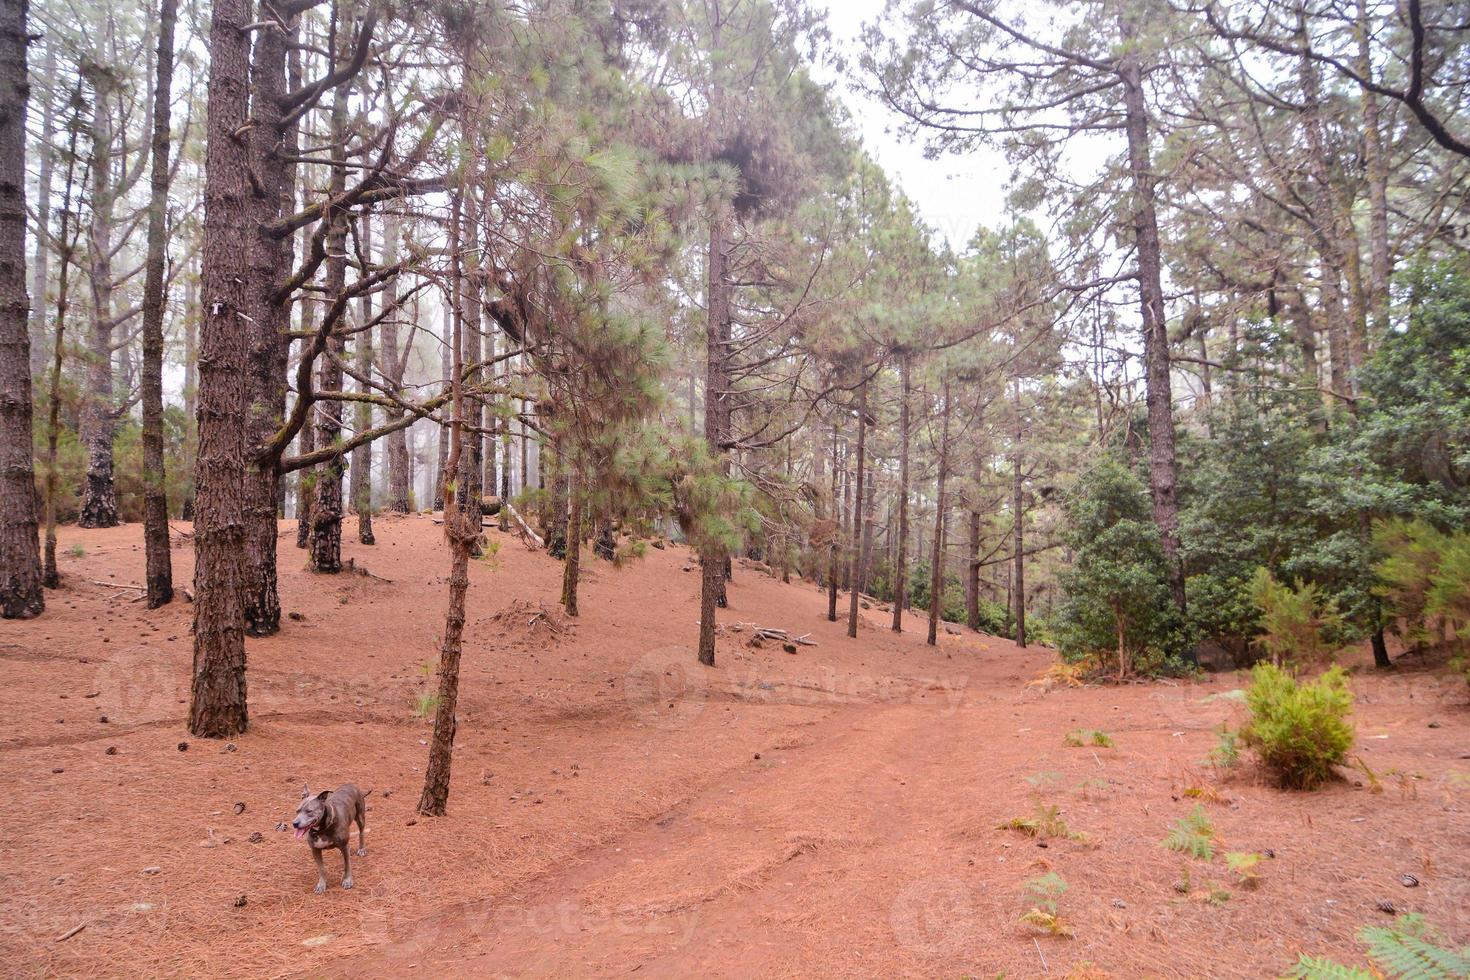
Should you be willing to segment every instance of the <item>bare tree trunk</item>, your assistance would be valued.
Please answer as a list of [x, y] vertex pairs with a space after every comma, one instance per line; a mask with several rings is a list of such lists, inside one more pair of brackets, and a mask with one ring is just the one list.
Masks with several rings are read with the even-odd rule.
[[943, 387], [941, 413], [941, 439], [937, 463], [938, 468], [936, 501], [931, 564], [931, 581], [927, 644], [931, 646], [937, 645], [937, 633], [943, 605], [943, 598], [946, 515], [948, 505], [946, 484], [949, 465], [949, 439], [951, 411], [949, 385], [947, 378]]
[[852, 566], [850, 575], [851, 587], [847, 635], [855, 639], [857, 632], [862, 576], [862, 531], [863, 523], [860, 516], [864, 508], [866, 447], [867, 382], [865, 379], [859, 386], [856, 455], [856, 466], [853, 525], [851, 532], [851, 558]]
[[177, 8], [176, 0], [161, 0], [153, 109], [151, 183], [147, 225], [147, 254], [143, 304], [143, 353], [141, 394], [144, 501], [144, 531], [147, 605], [154, 609], [170, 602], [173, 596], [163, 432], [164, 281], [166, 254], [166, 214], [169, 183], [170, 110], [174, 54], [173, 48]]
[[[1383, 144], [1383, 135], [1378, 96], [1364, 89], [1359, 92], [1362, 103], [1362, 126], [1364, 134], [1364, 156], [1369, 204], [1370, 279], [1367, 292], [1372, 321], [1374, 340], [1381, 339], [1389, 327], [1389, 319], [1392, 260], [1389, 243], [1388, 204], [1387, 197], [1388, 165]], [[1366, 73], [1371, 71], [1368, 43], [1370, 24], [1367, 0], [1358, 0], [1356, 32], [1358, 71]]]
[[25, 260], [25, 126], [28, 91], [27, 67], [28, 7], [26, 0], [11, 0], [0, 5], [0, 618], [30, 618], [44, 612], [44, 605], [33, 474], [31, 366]]
[[201, 343], [195, 541], [194, 655], [189, 730], [198, 737], [228, 737], [244, 732], [248, 724], [241, 574], [244, 545], [244, 479], [247, 463], [247, 332], [239, 317], [247, 307], [247, 254], [251, 233], [248, 204], [249, 172], [244, 146], [234, 135], [246, 125], [248, 100], [249, 10], [248, 0], [214, 0], [209, 37], [210, 67], [208, 86], [202, 291], [205, 307]]
[[113, 299], [112, 242], [115, 196], [113, 181], [114, 138], [108, 104], [116, 84], [113, 74], [100, 69], [90, 74], [93, 90], [93, 108], [91, 124], [91, 214], [88, 243], [91, 302], [87, 380], [79, 427], [79, 438], [87, 453], [87, 467], [82, 489], [79, 525], [85, 528], [115, 527], [119, 522], [114, 476], [114, 444]]
[[[447, 427], [440, 426], [437, 444], [437, 469], [435, 475], [433, 509], [442, 511], [445, 506], [444, 496], [446, 481], [448, 477], [447, 461], [449, 445], [451, 438]], [[452, 367], [451, 339], [452, 335], [450, 303], [446, 302], [444, 308], [441, 343], [441, 374], [446, 380], [446, 386], [452, 386], [450, 375]]]
[[[979, 590], [981, 516], [978, 509], [978, 501], [970, 500], [965, 504], [968, 520], [968, 538], [966, 548], [966, 622], [969, 629], [978, 631], [980, 627]], [[974, 462], [974, 472], [975, 484], [978, 489], [983, 473], [983, 459], [977, 451]]]
[[[372, 443], [363, 443], [352, 450], [350, 455], [349, 490], [358, 521], [358, 539], [363, 546], [376, 544], [372, 524], [372, 492], [371, 483]], [[354, 364], [357, 374], [364, 379], [370, 378], [373, 371], [374, 355], [370, 325], [373, 315], [373, 306], [370, 293], [364, 293], [359, 300], [359, 329], [354, 338]], [[362, 276], [371, 275], [372, 257], [372, 223], [369, 215], [363, 214], [359, 223], [360, 242], [364, 264]], [[372, 428], [372, 406], [366, 402], [357, 402], [354, 407], [354, 428], [358, 433]], [[368, 395], [372, 389], [365, 381], [358, 381], [357, 390]]]
[[[450, 786], [453, 745], [457, 727], [457, 696], [468, 583], [468, 566], [471, 544], [480, 534], [480, 528], [471, 524], [458, 504], [457, 494], [448, 491], [444, 496], [446, 536], [451, 555], [448, 604], [439, 660], [437, 706], [424, 787], [417, 809], [423, 815], [445, 815]], [[461, 202], [456, 195], [451, 226], [451, 253], [453, 285], [452, 365], [449, 374], [452, 393], [453, 414], [449, 427], [449, 443], [444, 472], [458, 473], [462, 459], [462, 428], [465, 417], [465, 401], [461, 381], [464, 343], [461, 314], [463, 279], [460, 252]]]
[[[297, 548], [304, 549], [309, 546], [311, 526], [311, 507], [315, 497], [315, 485], [320, 470], [314, 466], [298, 470], [297, 497]], [[298, 435], [298, 452], [303, 455], [314, 451], [317, 427], [313, 416], [309, 415]], [[301, 319], [303, 334], [310, 335], [314, 334], [316, 306], [312, 301], [303, 302]]]
[[56, 557], [56, 502], [59, 491], [58, 444], [60, 429], [61, 385], [65, 346], [65, 329], [70, 303], [70, 273], [75, 263], [76, 240], [73, 228], [72, 196], [77, 158], [76, 147], [79, 127], [73, 124], [69, 129], [67, 170], [60, 221], [58, 286], [48, 403], [47, 444], [47, 458], [44, 505], [45, 511], [45, 534], [43, 568], [43, 586], [56, 589], [60, 583]]
[[585, 495], [583, 481], [577, 467], [570, 466], [568, 476], [568, 490], [569, 510], [561, 601], [568, 616], [578, 616], [577, 595], [579, 581], [584, 499]]
[[900, 409], [900, 471], [898, 493], [897, 539], [897, 556], [894, 568], [894, 596], [892, 626], [893, 632], [902, 632], [902, 619], [907, 599], [907, 550], [909, 530], [910, 456], [910, 406], [912, 355], [906, 348], [900, 355], [901, 404]]
[[831, 488], [833, 532], [828, 548], [827, 574], [828, 604], [827, 619], [832, 622], [837, 622], [837, 599], [839, 584], [838, 568], [839, 564], [839, 544], [841, 536], [841, 522], [839, 488], [841, 477], [841, 465], [838, 454], [838, 428], [834, 421], [832, 428], [832, 465]]
[[[386, 449], [388, 480], [388, 510], [395, 513], [408, 513], [410, 509], [411, 466], [408, 444], [410, 429], [402, 429], [387, 434]], [[397, 327], [398, 315], [394, 313], [383, 319], [381, 326], [381, 357], [386, 381], [395, 394], [401, 395], [408, 362], [411, 355], [412, 331], [410, 335], [410, 347], [400, 352]], [[399, 262], [399, 221], [396, 215], [387, 221], [384, 246], [385, 262], [391, 266]], [[388, 407], [385, 411], [388, 424], [401, 420], [404, 414], [402, 409]], [[418, 299], [416, 295], [412, 301], [413, 323], [418, 324]], [[385, 295], [392, 297], [397, 280], [393, 279]]]
[[1027, 644], [1026, 635], [1026, 601], [1024, 567], [1024, 503], [1021, 441], [1022, 431], [1019, 415], [1019, 396], [1018, 392], [1016, 446], [1013, 458], [1014, 481], [1012, 506], [1014, 527], [1013, 532], [1014, 630], [1015, 642], [1018, 647], [1025, 648]]
[[[1156, 211], [1155, 179], [1150, 162], [1148, 117], [1144, 99], [1142, 70], [1135, 52], [1122, 56], [1118, 68], [1123, 85], [1130, 179], [1133, 193], [1133, 222], [1137, 252], [1142, 322], [1145, 342], [1146, 401], [1149, 430], [1149, 473], [1154, 517], [1168, 566], [1171, 593], [1177, 608], [1185, 608], [1184, 573], [1179, 554], [1177, 480], [1170, 355], [1161, 276], [1162, 263]], [[1125, 19], [1124, 40], [1132, 43], [1135, 33]]]
[[54, 90], [57, 79], [56, 39], [47, 38], [42, 70], [43, 78], [42, 124], [39, 144], [37, 148], [38, 168], [36, 214], [43, 233], [35, 236], [36, 246], [32, 261], [31, 304], [29, 332], [31, 347], [31, 375], [39, 376], [45, 367], [49, 272], [49, 249], [44, 231], [50, 228], [54, 155], [51, 148], [55, 136], [56, 94]]
[[[707, 269], [707, 298], [708, 314], [706, 352], [707, 356], [705, 398], [705, 436], [711, 453], [717, 459], [721, 476], [730, 474], [730, 463], [725, 444], [729, 439], [730, 408], [727, 398], [730, 381], [729, 365], [731, 320], [730, 300], [726, 269], [727, 254], [722, 215], [713, 215], [710, 224]], [[705, 535], [700, 553], [701, 579], [701, 613], [698, 644], [698, 659], [702, 664], [713, 665], [715, 658], [716, 607], [727, 606], [725, 577], [726, 549]]]

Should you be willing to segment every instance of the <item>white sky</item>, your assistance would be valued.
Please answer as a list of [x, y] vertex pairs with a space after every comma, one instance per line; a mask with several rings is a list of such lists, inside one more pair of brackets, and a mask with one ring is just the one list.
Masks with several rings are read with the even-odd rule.
[[[962, 249], [979, 225], [996, 225], [1003, 214], [1009, 168], [1001, 152], [982, 148], [957, 155], [946, 154], [935, 160], [924, 159], [922, 136], [909, 139], [897, 133], [899, 118], [880, 102], [856, 91], [845, 79], [834, 79], [829, 69], [819, 68], [813, 73], [823, 81], [837, 81], [835, 92], [848, 107], [865, 146], [916, 205], [923, 220], [958, 249]], [[849, 71], [859, 71], [856, 62], [857, 41], [862, 24], [880, 19], [885, 0], [811, 0], [814, 7], [826, 9], [834, 44], [848, 57]]]

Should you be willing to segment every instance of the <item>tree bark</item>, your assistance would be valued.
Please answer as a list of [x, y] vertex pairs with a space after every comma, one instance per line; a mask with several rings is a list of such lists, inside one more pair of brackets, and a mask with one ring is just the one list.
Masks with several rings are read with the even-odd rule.
[[[446, 482], [449, 478], [447, 466], [448, 451], [451, 440], [447, 427], [440, 426], [437, 443], [437, 465], [432, 506], [434, 510], [443, 510], [445, 506], [444, 491]], [[451, 371], [452, 367], [451, 339], [452, 335], [450, 304], [446, 302], [444, 307], [441, 344], [441, 376], [445, 378], [445, 387], [452, 387]]]
[[154, 94], [150, 198], [147, 222], [147, 254], [143, 302], [141, 402], [144, 509], [145, 576], [147, 605], [154, 609], [170, 602], [173, 596], [163, 429], [163, 327], [165, 300], [166, 222], [169, 185], [170, 113], [177, 0], [161, 0]]
[[[437, 706], [424, 787], [417, 809], [423, 815], [445, 815], [450, 786], [453, 745], [457, 727], [457, 697], [468, 582], [468, 567], [471, 543], [481, 531], [467, 520], [454, 492], [445, 492], [445, 533], [451, 556], [447, 613], [439, 660]], [[448, 428], [449, 442], [444, 473], [458, 473], [462, 458], [462, 428], [465, 415], [465, 402], [461, 378], [463, 359], [462, 301], [463, 293], [460, 247], [461, 203], [456, 195], [451, 222], [451, 254], [453, 287], [451, 344], [452, 363], [449, 375], [452, 394], [453, 414]]]
[[79, 427], [79, 438], [87, 454], [86, 473], [82, 488], [79, 526], [86, 528], [108, 528], [119, 524], [114, 474], [114, 437], [113, 302], [112, 240], [115, 200], [113, 181], [114, 136], [108, 105], [116, 84], [112, 73], [99, 69], [89, 73], [93, 91], [93, 109], [90, 130], [91, 215], [88, 233], [88, 259], [91, 300], [87, 380]]
[[[51, 220], [51, 200], [54, 166], [54, 155], [51, 148], [55, 136], [56, 94], [54, 90], [57, 78], [56, 40], [47, 38], [42, 70], [44, 90], [41, 135], [37, 149], [38, 167], [36, 214], [42, 231], [49, 229]], [[31, 300], [29, 335], [31, 346], [31, 374], [38, 377], [45, 368], [49, 273], [49, 248], [44, 234], [37, 234], [32, 263], [30, 296]]]
[[831, 487], [833, 533], [828, 546], [827, 567], [828, 610], [827, 619], [831, 622], [837, 622], [837, 607], [839, 583], [838, 567], [839, 563], [839, 544], [841, 537], [841, 508], [839, 492], [841, 477], [841, 463], [838, 453], [838, 429], [835, 421], [832, 426], [832, 464]]
[[937, 463], [938, 468], [936, 502], [931, 563], [931, 581], [927, 644], [931, 646], [937, 645], [938, 626], [941, 616], [943, 604], [943, 583], [947, 502], [946, 487], [949, 464], [949, 443], [951, 410], [949, 384], [946, 379], [943, 387], [941, 413], [941, 439]]
[[[341, 571], [341, 530], [343, 511], [343, 456], [337, 455], [323, 465], [318, 473], [312, 510], [312, 528], [309, 545], [312, 570], [322, 573], [335, 574]], [[329, 302], [342, 294], [346, 286], [346, 215], [333, 215], [326, 220], [334, 222], [326, 237], [325, 296]], [[346, 160], [345, 151], [347, 112], [346, 94], [340, 91], [335, 95], [331, 113], [332, 168], [328, 193], [333, 199], [342, 194], [346, 186]], [[340, 319], [332, 327], [326, 357], [321, 361], [319, 390], [335, 392], [342, 390], [344, 373], [340, 364], [344, 351]], [[319, 450], [337, 445], [341, 439], [342, 402], [330, 399], [316, 405], [319, 426], [316, 441]]]
[[60, 220], [58, 285], [54, 324], [51, 370], [48, 399], [47, 448], [44, 505], [45, 525], [42, 578], [44, 587], [57, 588], [60, 583], [56, 557], [56, 502], [59, 491], [58, 448], [62, 394], [61, 387], [65, 345], [65, 330], [70, 302], [70, 273], [75, 264], [76, 239], [73, 229], [74, 218], [72, 204], [77, 159], [76, 148], [79, 126], [73, 125], [69, 127], [67, 169]]
[[[1012, 508], [1014, 526], [1013, 530], [1014, 630], [1015, 642], [1018, 647], [1025, 648], [1027, 644], [1026, 633], [1026, 601], [1024, 567], [1024, 501], [1021, 442], [1021, 428], [1018, 423], [1016, 449], [1013, 458], [1014, 479]], [[1018, 420], [1019, 424], [1019, 401], [1018, 397]]]
[[852, 566], [850, 576], [851, 587], [847, 635], [856, 639], [862, 583], [862, 538], [863, 522], [860, 516], [864, 510], [866, 447], [867, 384], [866, 378], [859, 387], [858, 396], [855, 491], [854, 496], [854, 518], [851, 533], [851, 558]]
[[[349, 490], [358, 521], [358, 541], [364, 545], [375, 545], [372, 521], [372, 489], [371, 485], [372, 443], [366, 442], [353, 448], [350, 454]], [[365, 293], [359, 299], [359, 328], [354, 337], [354, 366], [358, 375], [365, 380], [372, 376], [374, 361], [371, 324], [373, 313], [371, 294]], [[363, 214], [359, 221], [360, 245], [364, 262], [363, 276], [369, 275], [372, 267], [372, 223], [369, 214]], [[372, 428], [372, 405], [366, 402], [357, 402], [354, 407], [354, 427], [357, 433]], [[358, 381], [357, 390], [366, 395], [373, 390], [365, 381]]]
[[33, 471], [31, 373], [28, 299], [25, 278], [25, 122], [29, 90], [27, 72], [28, 0], [10, 0], [0, 5], [0, 618], [30, 618], [44, 611]]
[[[409, 430], [401, 429], [387, 434], [386, 449], [388, 480], [387, 510], [396, 513], [409, 513], [411, 497], [411, 467], [408, 443]], [[398, 316], [394, 314], [383, 318], [380, 331], [381, 347], [380, 355], [386, 382], [396, 394], [401, 395], [411, 350], [413, 332], [410, 333], [409, 349], [399, 351]], [[386, 223], [384, 248], [386, 265], [395, 265], [399, 259], [399, 220], [395, 214]], [[388, 424], [403, 418], [403, 409], [389, 408], [385, 412]], [[413, 301], [414, 325], [418, 322], [418, 301], [416, 295]], [[393, 296], [397, 278], [391, 281], [384, 295]]]
[[[301, 469], [297, 476], [297, 527], [296, 548], [307, 549], [310, 541], [311, 521], [310, 510], [315, 497], [315, 483], [320, 469], [315, 466]], [[298, 434], [298, 452], [303, 456], [315, 450], [316, 423], [310, 418]], [[301, 318], [303, 333], [311, 336], [315, 327], [315, 304], [308, 302], [303, 304]]]
[[195, 546], [194, 654], [189, 729], [195, 736], [221, 738], [243, 733], [248, 725], [241, 573], [244, 544], [244, 480], [247, 463], [247, 328], [240, 320], [247, 307], [247, 252], [252, 231], [248, 211], [249, 171], [244, 146], [236, 135], [247, 123], [249, 34], [245, 30], [249, 17], [248, 0], [214, 0], [209, 36], [210, 67], [207, 94], [206, 158], [202, 290], [205, 307], [201, 340]]
[[[731, 328], [730, 296], [726, 268], [727, 258], [723, 215], [715, 214], [710, 221], [707, 269], [707, 316], [705, 407], [705, 438], [722, 477], [729, 477], [730, 463], [725, 444], [729, 438], [730, 414], [728, 396], [730, 382], [729, 359]], [[726, 548], [704, 534], [700, 553], [701, 579], [701, 613], [698, 642], [698, 660], [706, 666], [715, 663], [716, 608], [727, 606], [725, 571]]]
[[[1149, 148], [1149, 125], [1144, 98], [1142, 70], [1136, 53], [1126, 53], [1119, 61], [1119, 74], [1123, 84], [1129, 169], [1133, 200], [1133, 224], [1137, 253], [1142, 324], [1144, 333], [1146, 401], [1149, 430], [1149, 472], [1154, 521], [1159, 531], [1168, 568], [1171, 596], [1181, 611], [1185, 604], [1184, 572], [1179, 553], [1177, 479], [1170, 354], [1161, 277], [1162, 262], [1156, 210], [1156, 193]], [[1125, 19], [1125, 43], [1135, 40], [1131, 25]]]
[[898, 493], [897, 539], [897, 555], [894, 568], [894, 594], [892, 628], [893, 632], [902, 632], [902, 618], [907, 599], [907, 551], [909, 531], [910, 456], [910, 407], [912, 354], [905, 349], [900, 355], [900, 373], [901, 395], [899, 437], [900, 471]]
[[566, 552], [564, 564], [561, 601], [568, 616], [578, 616], [577, 598], [579, 579], [584, 499], [585, 495], [582, 481], [575, 467], [570, 467], [568, 478], [568, 531], [566, 537]]

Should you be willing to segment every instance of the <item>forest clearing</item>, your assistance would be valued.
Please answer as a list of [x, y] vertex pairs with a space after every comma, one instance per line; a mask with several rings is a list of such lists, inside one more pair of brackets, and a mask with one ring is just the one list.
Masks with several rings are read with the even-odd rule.
[[30, 976], [1060, 977], [1286, 977], [1295, 980], [1470, 980], [1470, 5], [1450, 0], [0, 0], [0, 974]]
[[[817, 639], [794, 656], [726, 628], [718, 638], [720, 666], [705, 677], [687, 670], [692, 648], [650, 649], [648, 637], [687, 634], [698, 609], [698, 579], [683, 548], [668, 548], [629, 568], [593, 567], [578, 622], [547, 632], [503, 608], [554, 609], [561, 581], [557, 563], [507, 537], [495, 560], [473, 563], [453, 807], [446, 818], [415, 818], [430, 720], [415, 711], [436, 624], [417, 613], [443, 590], [441, 533], [426, 515], [382, 520], [378, 545], [343, 550], [392, 582], [351, 575], [323, 588], [283, 563], [289, 625], [276, 637], [252, 642], [252, 730], [229, 745], [181, 736], [187, 703], [188, 606], [152, 612], [89, 580], [135, 582], [136, 537], [125, 529], [66, 532], [87, 554], [63, 560], [73, 581], [55, 615], [6, 630], [0, 839], [7, 861], [1, 955], [10, 973], [84, 975], [377, 976], [452, 970], [464, 975], [836, 976], [1039, 975], [1180, 976], [1274, 976], [1304, 952], [1353, 959], [1358, 927], [1392, 920], [1379, 904], [1455, 923], [1470, 900], [1470, 859], [1462, 840], [1470, 789], [1470, 726], [1462, 684], [1428, 669], [1354, 678], [1361, 758], [1383, 781], [1377, 793], [1360, 774], [1313, 797], [1284, 793], [1252, 772], [1218, 774], [1206, 761], [1244, 674], [1169, 685], [1043, 689], [1029, 684], [1050, 662], [1050, 652], [987, 636], [943, 636], [937, 649], [887, 630], [880, 609], [866, 610], [856, 643], [825, 618], [825, 597], [810, 585], [784, 585], [756, 569], [738, 568], [722, 624], [764, 617]], [[293, 812], [302, 781], [315, 787], [347, 775], [369, 790], [368, 855], [355, 862], [356, 888], [314, 896], [303, 845], [277, 826]], [[1226, 851], [1274, 852], [1250, 888], [1219, 857], [1204, 863], [1160, 846], [1171, 825], [1202, 802]], [[1060, 904], [1075, 938], [1040, 937], [1017, 920], [1031, 902], [1024, 883], [1052, 871], [1070, 885]], [[1077, 839], [1036, 840], [996, 826], [1052, 805]], [[1106, 730], [1111, 747], [1068, 747], [1065, 736], [1078, 728]]]

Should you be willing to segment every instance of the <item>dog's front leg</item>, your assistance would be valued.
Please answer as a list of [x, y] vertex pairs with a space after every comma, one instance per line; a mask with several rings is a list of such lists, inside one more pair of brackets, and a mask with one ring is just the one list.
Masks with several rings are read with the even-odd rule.
[[322, 855], [320, 850], [315, 848], [310, 848], [313, 857], [319, 874], [319, 880], [314, 889], [316, 894], [323, 894], [327, 888], [327, 882]]
[[340, 847], [344, 862], [344, 877], [342, 883], [343, 889], [351, 889], [353, 886], [353, 882], [350, 861], [350, 848], [349, 843], [345, 842]]

